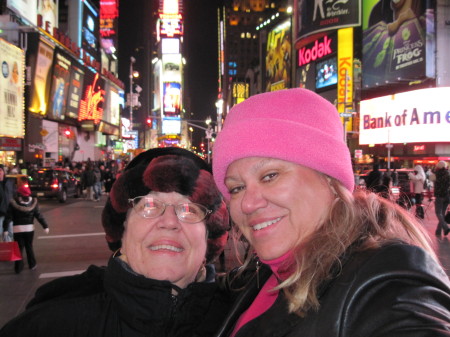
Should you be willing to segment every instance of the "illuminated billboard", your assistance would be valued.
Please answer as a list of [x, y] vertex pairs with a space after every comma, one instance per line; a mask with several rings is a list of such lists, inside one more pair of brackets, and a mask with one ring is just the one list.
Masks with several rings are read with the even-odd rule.
[[337, 68], [337, 60], [336, 55], [332, 57], [316, 63], [316, 83], [315, 85], [316, 89], [323, 89], [332, 87], [336, 86], [338, 81]]
[[79, 106], [81, 99], [84, 80], [84, 71], [80, 68], [72, 64], [70, 73], [70, 78], [68, 91], [66, 112], [66, 116], [71, 118], [78, 119], [78, 114]]
[[182, 64], [181, 59], [181, 54], [163, 54], [162, 56], [163, 70], [163, 77], [165, 82], [181, 82], [182, 78], [181, 65]]
[[85, 74], [84, 82], [85, 84], [82, 98], [80, 102], [80, 106], [78, 119], [79, 121], [86, 120], [94, 120], [94, 123], [97, 124], [103, 119], [103, 106], [105, 99], [104, 80], [100, 78], [98, 73], [92, 74], [89, 70]]
[[70, 82], [70, 74], [71, 60], [66, 57], [60, 52], [56, 52], [55, 54], [52, 78], [52, 81], [49, 99], [50, 104], [49, 104], [47, 112], [47, 116], [52, 119], [59, 120], [65, 120], [66, 101]]
[[38, 20], [37, 25], [41, 27], [52, 35], [53, 28], [58, 28], [58, 0], [38, 0], [37, 8]]
[[179, 134], [181, 133], [181, 122], [180, 118], [163, 118], [162, 123], [162, 133], [166, 135]]
[[99, 40], [98, 36], [99, 32], [99, 17], [98, 13], [94, 8], [88, 1], [82, 1], [83, 9], [82, 34], [81, 43], [82, 41], [82, 48], [90, 55], [96, 59], [98, 59], [98, 54]]
[[117, 43], [117, 35], [119, 10], [118, 6], [119, 6], [118, 0], [100, 0], [100, 15], [99, 30], [101, 42], [102, 47], [107, 54], [113, 54], [116, 49]]
[[297, 31], [296, 38], [298, 39], [320, 32], [348, 27], [360, 26], [361, 22], [361, 0], [340, 1], [342, 0], [315, 1], [297, 0], [298, 13], [297, 22]]
[[287, 21], [279, 25], [269, 32], [267, 39], [266, 56], [266, 74], [265, 72], [266, 87], [265, 91], [272, 91], [284, 89], [290, 87], [291, 77], [290, 73], [291, 65], [291, 40], [290, 27], [291, 29], [290, 21]]
[[0, 61], [2, 69], [2, 74], [0, 77], [0, 136], [15, 137], [23, 138], [24, 134], [24, 77], [25, 55], [23, 50], [9, 43], [0, 38]]
[[176, 38], [165, 38], [163, 39], [162, 40], [161, 46], [162, 48], [162, 54], [179, 54], [180, 52], [180, 40]]
[[[364, 2], [363, 21], [363, 66], [364, 71], [362, 81], [363, 89], [368, 89], [389, 84], [402, 82], [407, 83], [411, 81], [428, 77], [434, 77], [435, 57], [435, 48], [434, 13], [433, 8], [426, 8], [427, 5], [432, 7], [431, 2], [416, 0], [409, 2], [401, 2], [387, 6], [381, 6], [379, 1], [369, 0]], [[406, 3], [412, 7], [407, 10], [408, 15], [403, 15], [396, 19], [404, 10]]]
[[41, 39], [38, 43], [38, 49], [36, 59], [34, 66], [34, 72], [32, 89], [31, 100], [29, 110], [32, 112], [42, 116], [46, 115], [47, 109], [47, 103], [50, 86], [52, 63], [53, 63], [54, 47], [48, 44]]
[[450, 87], [439, 87], [412, 91], [360, 101], [360, 117], [359, 144], [410, 143], [435, 142], [449, 142], [450, 116]]
[[9, 9], [13, 10], [16, 13], [21, 17], [29, 21], [31, 24], [36, 25], [37, 23], [37, 0], [7, 0], [6, 5]]
[[179, 115], [181, 110], [181, 84], [174, 82], [164, 82], [163, 91], [163, 110], [165, 116], [170, 116]]

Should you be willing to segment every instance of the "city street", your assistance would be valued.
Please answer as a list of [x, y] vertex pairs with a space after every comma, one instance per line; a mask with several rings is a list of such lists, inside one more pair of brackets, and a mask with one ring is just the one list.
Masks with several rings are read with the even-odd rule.
[[[29, 270], [26, 266], [22, 273], [18, 275], [14, 273], [12, 262], [0, 262], [0, 326], [4, 325], [10, 319], [22, 312], [38, 287], [47, 282], [57, 277], [76, 274], [82, 272], [91, 264], [105, 265], [111, 254], [105, 242], [103, 230], [101, 224], [101, 210], [106, 199], [104, 195], [100, 203], [79, 199], [69, 199], [67, 204], [61, 204], [54, 200], [44, 200], [40, 202], [43, 213], [50, 225], [50, 235], [45, 235], [41, 226], [36, 224], [34, 244], [38, 267], [33, 271]], [[448, 274], [450, 275], [450, 243], [448, 238], [437, 239], [434, 234], [436, 223], [436, 217], [434, 213], [434, 205], [426, 200], [426, 213], [424, 224], [435, 244], [437, 252]], [[232, 245], [226, 247], [225, 253], [227, 269], [237, 264], [233, 256]]]

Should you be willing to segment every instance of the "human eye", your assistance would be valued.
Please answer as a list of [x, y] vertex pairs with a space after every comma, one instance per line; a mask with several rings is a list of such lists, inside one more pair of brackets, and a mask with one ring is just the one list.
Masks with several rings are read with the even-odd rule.
[[278, 172], [269, 172], [271, 173], [264, 174], [261, 179], [261, 181], [265, 182], [269, 182], [276, 178], [278, 176]]
[[236, 194], [243, 190], [245, 186], [241, 185], [239, 186], [228, 187], [228, 190], [231, 195]]

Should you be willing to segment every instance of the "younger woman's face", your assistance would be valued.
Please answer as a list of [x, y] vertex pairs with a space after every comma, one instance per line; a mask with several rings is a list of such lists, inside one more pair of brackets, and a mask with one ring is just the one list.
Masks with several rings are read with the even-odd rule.
[[225, 179], [225, 183], [231, 195], [230, 204], [230, 213], [233, 220], [256, 251], [259, 257], [265, 260], [273, 260], [292, 250], [298, 242], [305, 239], [318, 228], [330, 209], [334, 196], [325, 177], [313, 170], [288, 161], [262, 157], [250, 157], [235, 161], [228, 168]]

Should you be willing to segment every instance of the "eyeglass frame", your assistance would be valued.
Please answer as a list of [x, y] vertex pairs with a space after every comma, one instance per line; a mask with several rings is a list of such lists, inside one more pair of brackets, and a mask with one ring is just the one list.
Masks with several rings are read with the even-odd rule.
[[[135, 203], [135, 199], [148, 197], [145, 195], [143, 196], [138, 196], [133, 198], [129, 198], [128, 201], [131, 205], [131, 209], [144, 218], [149, 219], [154, 219], [164, 214], [167, 207], [168, 206], [174, 206], [174, 212], [178, 219], [183, 222], [193, 224], [201, 222], [205, 220], [213, 211], [209, 209], [205, 206], [201, 204], [190, 202], [186, 203], [172, 204], [168, 204], [158, 199], [154, 198], [153, 199], [160, 203], [164, 206], [160, 214], [156, 215], [157, 216], [151, 217], [145, 216], [134, 208], [138, 205]], [[179, 216], [177, 212], [177, 206], [181, 206], [182, 205], [192, 205], [199, 206], [201, 210], [205, 209], [205, 213], [204, 217], [200, 220], [195, 222], [192, 222], [186, 221]]]

